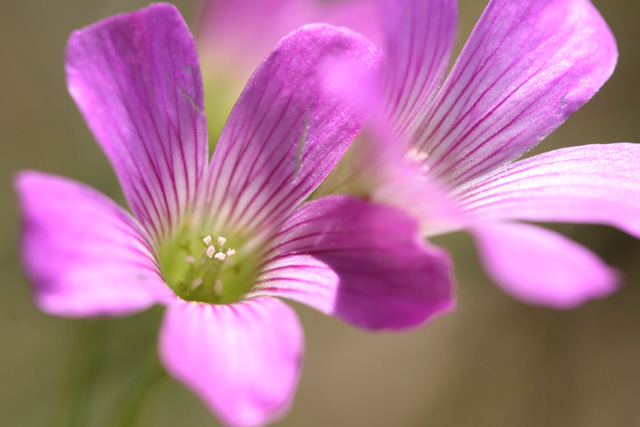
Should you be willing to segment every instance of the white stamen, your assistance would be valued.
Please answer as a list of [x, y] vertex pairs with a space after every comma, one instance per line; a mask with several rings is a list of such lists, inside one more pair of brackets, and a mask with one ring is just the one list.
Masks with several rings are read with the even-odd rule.
[[193, 256], [189, 255], [185, 257], [185, 261], [188, 263], [193, 264], [195, 263], [195, 258]]
[[233, 249], [230, 249], [226, 251], [226, 255], [229, 256], [231, 256], [235, 254], [237, 252]]
[[213, 246], [209, 246], [206, 251], [206, 255], [210, 258], [212, 258], [215, 252], [215, 248]]
[[220, 294], [222, 293], [223, 284], [222, 281], [218, 280], [216, 280], [214, 286], [214, 292], [219, 295]]
[[428, 156], [426, 153], [422, 152], [415, 148], [411, 148], [406, 154], [406, 158], [410, 161], [415, 163], [419, 166], [420, 170], [424, 172], [428, 171], [428, 166], [426, 162]]
[[195, 289], [203, 283], [203, 282], [202, 278], [197, 278], [193, 280], [191, 284], [191, 288], [192, 290]]
[[218, 237], [218, 242], [219, 246], [224, 246], [225, 242], [226, 244], [227, 239], [221, 236]]
[[215, 258], [222, 261], [226, 259], [226, 254], [222, 253], [223, 252], [219, 252], [215, 254]]
[[203, 238], [203, 242], [207, 245], [211, 245], [212, 239], [213, 238], [209, 235], [207, 235], [207, 236]]
[[410, 148], [412, 149], [408, 150], [407, 155], [408, 158], [417, 162], [421, 162], [425, 160], [428, 157], [426, 153], [422, 152], [415, 148]]

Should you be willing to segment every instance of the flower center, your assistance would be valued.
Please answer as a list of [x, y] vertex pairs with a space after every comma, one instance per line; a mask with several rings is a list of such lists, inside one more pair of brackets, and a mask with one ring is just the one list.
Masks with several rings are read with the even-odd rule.
[[178, 239], [172, 244], [162, 248], [159, 254], [161, 270], [164, 278], [167, 283], [179, 297], [185, 300], [221, 304], [231, 303], [242, 299], [252, 286], [256, 277], [254, 266], [258, 265], [256, 251], [249, 248], [239, 238], [234, 241], [244, 247], [240, 254], [236, 254], [235, 245], [222, 236], [213, 237], [207, 234], [204, 238], [192, 239], [186, 238]]

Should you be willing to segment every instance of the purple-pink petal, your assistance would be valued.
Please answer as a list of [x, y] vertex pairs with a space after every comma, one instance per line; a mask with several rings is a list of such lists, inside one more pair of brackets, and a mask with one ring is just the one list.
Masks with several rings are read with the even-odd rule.
[[618, 143], [620, 144], [590, 145], [560, 149], [517, 162], [495, 173], [473, 182], [459, 192], [458, 197], [464, 210], [478, 220], [495, 220], [514, 219], [534, 221], [560, 222], [598, 223], [614, 226], [640, 238], [640, 146], [636, 144]]
[[204, 174], [208, 158], [202, 82], [195, 44], [186, 24], [173, 5], [157, 4], [133, 13], [115, 16], [73, 33], [68, 42], [65, 65], [69, 90], [98, 141], [114, 167], [132, 211], [138, 220], [156, 237], [178, 223], [195, 200], [199, 182]]
[[334, 315], [363, 328], [372, 330], [387, 329], [397, 330], [421, 324], [434, 315], [452, 307], [452, 281], [449, 260], [445, 252], [426, 244], [420, 236], [416, 222], [396, 209], [342, 196], [329, 196], [305, 204], [284, 224], [274, 239], [274, 246], [253, 291], [253, 295], [271, 295], [289, 298], [309, 305], [327, 314]]
[[477, 224], [471, 231], [476, 240], [480, 257], [490, 277], [508, 293], [525, 302], [559, 308], [572, 308], [594, 298], [604, 297], [616, 290], [618, 275], [614, 270], [605, 264], [594, 254], [584, 247], [561, 235], [546, 229], [527, 224], [505, 223]]
[[374, 66], [379, 60], [379, 52], [374, 45], [355, 33], [326, 25], [310, 25], [287, 36], [262, 63], [250, 80], [227, 121], [213, 156], [208, 190], [209, 210], [216, 213], [214, 229], [225, 227], [243, 228], [247, 230], [268, 226], [290, 211], [318, 186], [338, 161], [361, 126], [363, 119], [351, 101], [345, 97], [336, 97], [325, 91], [324, 68], [335, 61], [345, 61], [365, 67]]
[[612, 73], [617, 59], [617, 51], [615, 41], [607, 25], [598, 12], [588, 0], [491, 0], [446, 81], [432, 104], [432, 109], [418, 131], [422, 138], [420, 146], [429, 157], [432, 176], [460, 184], [518, 158], [560, 125], [564, 120], [592, 97]]
[[386, 54], [384, 72], [386, 93], [384, 102], [391, 121], [398, 132], [419, 143], [419, 136], [413, 134], [418, 116], [425, 107], [425, 103], [433, 97], [433, 93], [441, 83], [447, 70], [455, 39], [457, 24], [457, 0], [385, 0], [380, 2], [383, 27], [386, 38], [384, 49]]
[[221, 419], [225, 425], [240, 426], [260, 426], [276, 420], [288, 409], [297, 384], [302, 360], [303, 334], [297, 318], [293, 310], [277, 299], [262, 297], [228, 305], [216, 305], [176, 300], [168, 305], [160, 335], [160, 357], [168, 372], [198, 395]]
[[33, 285], [34, 299], [41, 310], [54, 315], [74, 317], [95, 316], [118, 316], [140, 311], [171, 298], [172, 293], [161, 277], [148, 240], [130, 215], [105, 196], [84, 185], [65, 178], [34, 172], [21, 172], [14, 181], [20, 202], [22, 228], [21, 249], [24, 268]]

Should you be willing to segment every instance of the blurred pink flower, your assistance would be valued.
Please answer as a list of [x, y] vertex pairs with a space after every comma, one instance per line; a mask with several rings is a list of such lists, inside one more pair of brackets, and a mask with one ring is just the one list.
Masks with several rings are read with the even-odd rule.
[[475, 238], [483, 264], [491, 277], [508, 292], [526, 302], [568, 308], [616, 290], [617, 274], [590, 251], [557, 233], [517, 221], [535, 221], [597, 223], [616, 227], [640, 237], [640, 146], [632, 144], [589, 145], [558, 150], [514, 162], [548, 135], [595, 94], [612, 73], [617, 59], [616, 41], [598, 11], [586, 0], [491, 0], [445, 80], [456, 32], [457, 8], [456, 0], [384, 0], [379, 2], [385, 36], [382, 75], [365, 75], [359, 67], [354, 71], [343, 62], [334, 65], [330, 78], [336, 93], [346, 92], [359, 97], [364, 108], [373, 115], [368, 132], [358, 138], [367, 142], [351, 145], [356, 154], [348, 154], [325, 185], [325, 191], [358, 194], [401, 207], [420, 220], [426, 236], [466, 228]]
[[196, 35], [202, 59], [207, 65], [228, 69], [238, 81], [244, 82], [264, 57], [268, 54], [278, 41], [292, 31], [305, 24], [322, 22], [338, 26], [345, 26], [366, 36], [374, 42], [381, 40], [378, 22], [376, 2], [371, 0], [341, 0], [337, 1], [315, 0], [201, 0], [201, 7]]
[[374, 42], [380, 40], [380, 29], [378, 23], [376, 2], [371, 0], [344, 0], [336, 1], [312, 0], [200, 0], [200, 8], [195, 36], [199, 51], [207, 102], [206, 106], [209, 132], [213, 135], [219, 134], [230, 111], [248, 79], [255, 69], [281, 38], [302, 25], [320, 22], [349, 28], [365, 35]]
[[68, 42], [66, 64], [69, 91], [113, 166], [133, 215], [90, 187], [65, 178], [34, 172], [21, 172], [15, 179], [22, 215], [22, 259], [33, 286], [36, 304], [47, 313], [71, 317], [128, 315], [158, 303], [166, 306], [159, 347], [161, 359], [168, 372], [200, 396], [225, 424], [242, 426], [261, 425], [280, 417], [290, 405], [302, 359], [302, 332], [294, 312], [273, 295], [294, 299], [365, 329], [401, 329], [417, 325], [451, 305], [451, 284], [447, 254], [422, 242], [416, 221], [397, 209], [337, 195], [302, 203], [334, 167], [363, 123], [353, 104], [324, 92], [320, 65], [328, 60], [355, 62], [370, 68], [379, 61], [379, 53], [370, 43], [351, 32], [325, 25], [306, 26], [283, 39], [255, 72], [235, 106], [209, 161], [202, 81], [194, 41], [177, 9], [166, 4], [107, 19], [74, 33]]

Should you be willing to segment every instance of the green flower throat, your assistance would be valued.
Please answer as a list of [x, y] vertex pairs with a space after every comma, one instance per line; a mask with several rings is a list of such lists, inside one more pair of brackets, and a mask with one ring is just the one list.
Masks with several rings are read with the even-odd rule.
[[227, 304], [241, 300], [254, 284], [257, 276], [256, 270], [257, 260], [256, 250], [250, 248], [245, 239], [239, 238], [226, 238], [221, 235], [214, 236], [208, 235], [197, 238], [181, 238], [175, 239], [169, 244], [162, 246], [159, 252], [160, 267], [165, 280], [175, 293], [184, 300], [220, 304]]

